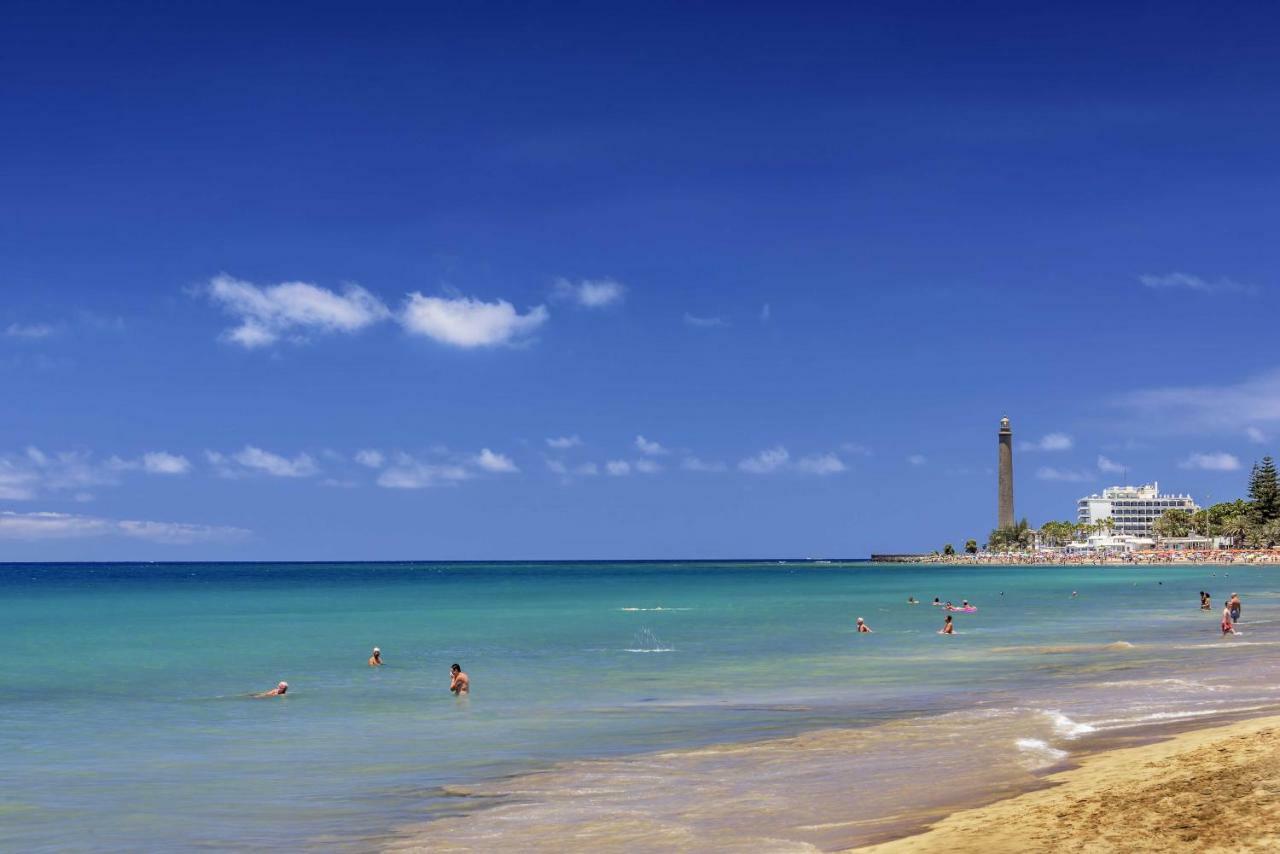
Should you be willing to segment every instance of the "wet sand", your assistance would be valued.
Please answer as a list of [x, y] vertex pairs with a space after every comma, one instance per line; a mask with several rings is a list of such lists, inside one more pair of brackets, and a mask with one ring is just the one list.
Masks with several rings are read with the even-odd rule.
[[1086, 758], [1080, 767], [1045, 778], [1053, 786], [986, 806], [958, 812], [933, 825], [929, 832], [855, 850], [863, 854], [906, 854], [910, 852], [1060, 852], [1273, 851], [1280, 850], [1280, 717], [1268, 717], [1179, 734], [1165, 742], [1105, 752]]

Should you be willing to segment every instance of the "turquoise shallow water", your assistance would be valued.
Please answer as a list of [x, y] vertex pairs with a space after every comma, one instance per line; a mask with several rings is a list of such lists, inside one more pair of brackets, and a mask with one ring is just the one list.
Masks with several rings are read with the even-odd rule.
[[[757, 741], [835, 726], [880, 732], [894, 721], [934, 720], [956, 729], [973, 723], [938, 715], [1013, 709], [1009, 724], [976, 732], [1029, 769], [1047, 767], [1069, 755], [1072, 740], [1098, 732], [1275, 705], [1275, 650], [1280, 641], [1280, 586], [1272, 570], [1245, 568], [998, 568], [752, 563], [614, 564], [0, 565], [0, 753], [0, 846], [7, 850], [231, 848], [333, 844], [370, 848], [397, 827], [482, 809], [458, 791], [587, 758], [623, 758], [726, 742]], [[1236, 590], [1246, 599], [1242, 637], [1220, 640], [1215, 616], [1196, 609], [1201, 588], [1221, 599]], [[910, 797], [891, 749], [867, 750], [878, 787]], [[940, 639], [933, 597], [977, 602], [978, 614], [956, 616], [959, 636]], [[475, 685], [468, 700], [447, 694], [447, 669], [460, 661]], [[281, 679], [292, 687], [283, 700], [245, 699]], [[381, 646], [388, 666], [375, 671], [364, 664], [372, 645]], [[876, 634], [856, 636], [854, 617], [865, 616]]]

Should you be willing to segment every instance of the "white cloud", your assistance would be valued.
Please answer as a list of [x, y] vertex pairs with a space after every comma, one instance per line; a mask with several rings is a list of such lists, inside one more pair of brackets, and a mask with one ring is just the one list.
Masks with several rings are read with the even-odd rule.
[[443, 485], [450, 485], [469, 479], [473, 476], [465, 467], [451, 463], [428, 463], [419, 461], [407, 455], [400, 455], [393, 464], [381, 472], [377, 480], [379, 486], [396, 489], [420, 489]]
[[714, 328], [727, 327], [729, 324], [725, 319], [718, 316], [712, 316], [704, 317], [696, 316], [686, 312], [683, 316], [683, 322], [688, 326], [695, 328]]
[[145, 471], [152, 474], [175, 475], [187, 473], [192, 466], [186, 456], [176, 455], [161, 451], [145, 453], [142, 458], [142, 466]]
[[609, 278], [594, 280], [582, 280], [576, 283], [560, 277], [554, 283], [553, 296], [559, 299], [571, 301], [584, 308], [603, 308], [619, 303], [624, 299], [626, 287], [621, 283]]
[[769, 303], [764, 303], [760, 313], [760, 320], [765, 323], [769, 322], [771, 318], [771, 307]]
[[776, 446], [769, 449], [764, 450], [757, 454], [739, 461], [738, 468], [745, 472], [753, 474], [764, 474], [776, 471], [786, 466], [790, 460], [790, 454], [784, 446]]
[[597, 476], [599, 473], [599, 466], [594, 462], [586, 462], [576, 466], [573, 470], [573, 474], [584, 476]]
[[605, 471], [612, 476], [625, 476], [631, 474], [631, 467], [630, 463], [624, 460], [612, 460], [605, 463]]
[[553, 449], [563, 450], [582, 445], [582, 440], [577, 434], [570, 436], [566, 436], [546, 438], [546, 444]]
[[1192, 453], [1185, 459], [1179, 463], [1179, 468], [1213, 471], [1235, 471], [1241, 468], [1239, 459], [1234, 455], [1224, 452], [1213, 452], [1211, 453]]
[[114, 520], [90, 516], [49, 512], [19, 513], [4, 511], [0, 513], [0, 539], [31, 540], [67, 539], [97, 536], [117, 535], [161, 543], [180, 544], [241, 539], [249, 535], [249, 531], [240, 528], [135, 520]]
[[828, 453], [804, 457], [798, 460], [796, 464], [797, 470], [806, 473], [826, 476], [846, 471], [846, 466], [836, 455]]
[[1123, 464], [1116, 462], [1103, 455], [1099, 455], [1097, 459], [1097, 467], [1100, 471], [1108, 473], [1123, 473], [1127, 470]]
[[1020, 450], [1029, 451], [1046, 451], [1053, 452], [1070, 450], [1074, 445], [1072, 437], [1067, 434], [1059, 432], [1055, 432], [1046, 435], [1036, 442], [1022, 442], [1018, 445]]
[[925, 465], [927, 461], [927, 457], [922, 454], [912, 454], [906, 457], [907, 462], [913, 466], [921, 466]]
[[206, 451], [206, 458], [221, 477], [239, 477], [255, 473], [267, 474], [272, 476], [296, 478], [309, 477], [317, 474], [320, 470], [312, 457], [303, 452], [291, 459], [272, 453], [251, 445], [246, 445], [241, 451], [228, 455], [213, 451]]
[[381, 468], [385, 461], [384, 455], [379, 451], [375, 449], [361, 449], [355, 453], [355, 461], [361, 465], [374, 469]]
[[389, 309], [375, 296], [357, 285], [347, 285], [342, 294], [313, 284], [302, 282], [289, 282], [262, 287], [224, 274], [213, 278], [206, 290], [208, 296], [240, 321], [239, 325], [223, 333], [228, 340], [250, 349], [274, 343], [287, 333], [324, 332], [354, 332], [390, 317]]
[[52, 325], [43, 323], [24, 324], [12, 323], [5, 329], [5, 336], [28, 339], [38, 339], [47, 337], [53, 334], [55, 330]]
[[868, 457], [873, 456], [873, 451], [867, 446], [858, 443], [850, 442], [840, 444], [840, 450], [846, 453], [851, 454]]
[[1093, 476], [1087, 472], [1043, 466], [1036, 470], [1036, 477], [1043, 480], [1071, 482], [1084, 482], [1092, 480]]
[[488, 448], [483, 448], [475, 458], [474, 462], [477, 466], [486, 471], [496, 473], [514, 473], [520, 470], [509, 457], [492, 451]]
[[408, 295], [399, 320], [408, 332], [429, 337], [441, 343], [463, 348], [487, 347], [508, 344], [524, 339], [538, 329], [550, 317], [547, 309], [541, 305], [533, 307], [523, 316], [506, 300], [487, 302], [465, 297], [426, 297], [416, 292]]
[[245, 468], [266, 473], [273, 476], [294, 478], [301, 477], [310, 477], [320, 470], [309, 454], [302, 453], [291, 459], [263, 450], [254, 446], [247, 446], [232, 456], [233, 460]]
[[670, 452], [658, 442], [649, 440], [641, 435], [637, 435], [633, 443], [641, 453], [652, 456], [665, 455]]
[[1233, 293], [1255, 294], [1260, 290], [1256, 285], [1241, 283], [1224, 277], [1214, 280], [1207, 280], [1198, 276], [1182, 272], [1174, 272], [1161, 275], [1144, 274], [1138, 278], [1144, 286], [1154, 290], [1187, 290], [1206, 294]]
[[568, 468], [562, 460], [547, 458], [545, 461], [547, 468], [553, 473], [562, 476], [568, 475]]
[[1237, 435], [1248, 426], [1258, 427], [1280, 422], [1280, 369], [1275, 369], [1237, 383], [1145, 389], [1114, 398], [1115, 405], [1129, 411], [1149, 429], [1165, 432], [1223, 432]]
[[689, 471], [700, 472], [722, 472], [726, 471], [727, 467], [724, 462], [716, 461], [706, 461], [694, 456], [684, 457], [681, 463], [682, 468]]
[[1268, 441], [1268, 437], [1263, 431], [1256, 427], [1251, 426], [1246, 428], [1245, 432], [1250, 441], [1260, 444]]
[[662, 466], [652, 460], [643, 458], [635, 461], [633, 465], [637, 472], [649, 474], [656, 473], [662, 471]]

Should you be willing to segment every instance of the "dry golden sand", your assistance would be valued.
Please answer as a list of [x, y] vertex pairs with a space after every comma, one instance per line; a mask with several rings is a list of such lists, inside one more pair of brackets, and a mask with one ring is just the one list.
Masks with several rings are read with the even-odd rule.
[[1077, 852], [1280, 851], [1280, 717], [1271, 717], [1181, 734], [1165, 742], [1103, 753], [1086, 759], [1080, 767], [1047, 778], [1056, 785], [984, 807], [958, 812], [933, 825], [926, 833], [856, 850], [861, 854], [905, 854], [909, 852], [984, 852]]

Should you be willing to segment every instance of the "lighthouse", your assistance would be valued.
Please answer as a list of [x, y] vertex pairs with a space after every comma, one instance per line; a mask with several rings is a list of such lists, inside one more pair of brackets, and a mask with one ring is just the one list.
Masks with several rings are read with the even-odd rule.
[[998, 438], [999, 457], [998, 462], [998, 506], [997, 529], [1011, 529], [1014, 525], [1013, 466], [1012, 432], [1009, 417], [1001, 417]]

